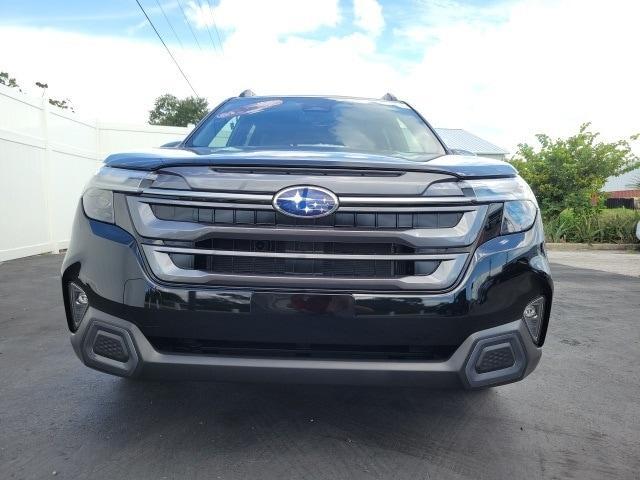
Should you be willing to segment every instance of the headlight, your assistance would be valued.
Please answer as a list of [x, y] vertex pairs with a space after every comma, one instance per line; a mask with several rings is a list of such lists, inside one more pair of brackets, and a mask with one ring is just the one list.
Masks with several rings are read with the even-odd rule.
[[502, 223], [501, 230], [501, 234], [507, 234], [521, 232], [531, 228], [536, 218], [537, 212], [537, 208], [535, 204], [528, 200], [523, 200], [519, 201], [508, 201], [504, 203]]
[[503, 213], [500, 234], [505, 235], [525, 231], [532, 227], [536, 219], [538, 208], [534, 194], [526, 182], [520, 177], [511, 177], [509, 178], [468, 180], [464, 182], [468, 188], [472, 189], [477, 201], [503, 202]]
[[129, 170], [107, 167], [102, 167], [95, 176], [91, 179], [84, 192], [82, 198], [83, 207], [86, 215], [93, 219], [105, 222], [114, 223], [115, 219], [113, 204], [113, 191], [128, 192], [140, 192], [151, 185], [156, 177], [156, 174], [150, 172]]
[[505, 178], [497, 178], [477, 179], [457, 181], [446, 181], [433, 183], [426, 189], [423, 195], [437, 197], [457, 197], [464, 196], [479, 202], [498, 202], [512, 200], [529, 200], [535, 203], [535, 196], [528, 185], [520, 176]]
[[466, 197], [471, 201], [482, 203], [503, 203], [503, 214], [499, 234], [503, 235], [525, 231], [532, 227], [536, 219], [538, 208], [534, 194], [526, 182], [520, 176], [501, 178], [475, 179], [459, 181], [448, 181], [431, 184], [425, 191], [423, 195], [438, 197]]
[[471, 189], [477, 201], [488, 202], [494, 202], [513, 200], [529, 200], [535, 202], [535, 198], [529, 186], [521, 177], [517, 177], [467, 180], [461, 182], [463, 190], [466, 187]]
[[107, 190], [95, 188], [88, 188], [84, 193], [82, 199], [85, 214], [90, 218], [105, 222], [114, 223], [113, 194], [112, 190]]

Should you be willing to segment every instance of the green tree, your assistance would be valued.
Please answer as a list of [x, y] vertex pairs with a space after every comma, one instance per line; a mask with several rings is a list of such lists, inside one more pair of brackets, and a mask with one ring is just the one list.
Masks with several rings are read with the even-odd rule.
[[196, 124], [208, 113], [208, 103], [205, 98], [192, 96], [180, 99], [173, 95], [169, 94], [163, 94], [155, 100], [154, 108], [149, 113], [149, 123], [153, 125], [178, 126], [186, 127], [190, 124]]
[[15, 78], [11, 77], [7, 72], [0, 72], [0, 84], [7, 86], [11, 88], [18, 88], [21, 92], [21, 90]]
[[[51, 98], [47, 101], [52, 105], [62, 109], [68, 109], [74, 112], [74, 109], [71, 102], [68, 98], [60, 100]], [[46, 83], [37, 81], [35, 84], [38, 87], [44, 90], [48, 89], [48, 84]]]
[[74, 109], [70, 102], [69, 98], [61, 100], [55, 99], [49, 99], [50, 104], [62, 109], [70, 109], [74, 113]]
[[537, 135], [539, 148], [520, 143], [518, 151], [511, 162], [519, 171], [521, 175], [530, 185], [537, 197], [545, 216], [555, 216], [565, 209], [571, 208], [578, 212], [586, 212], [594, 210], [594, 203], [599, 204], [604, 199], [601, 191], [608, 177], [622, 174], [640, 166], [640, 159], [633, 153], [629, 142], [638, 139], [638, 134], [627, 140], [619, 140], [608, 144], [598, 140], [599, 134], [590, 131], [590, 123], [584, 123], [576, 135], [563, 139], [553, 139], [543, 134]]

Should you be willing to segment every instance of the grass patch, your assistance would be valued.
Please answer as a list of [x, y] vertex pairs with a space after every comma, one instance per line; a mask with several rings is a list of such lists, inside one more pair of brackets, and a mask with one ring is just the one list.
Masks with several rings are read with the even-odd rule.
[[544, 219], [545, 233], [548, 242], [600, 243], [638, 243], [635, 233], [637, 224], [640, 220], [640, 211], [621, 208], [584, 213], [577, 213], [570, 209], [563, 210], [557, 217], [548, 218]]

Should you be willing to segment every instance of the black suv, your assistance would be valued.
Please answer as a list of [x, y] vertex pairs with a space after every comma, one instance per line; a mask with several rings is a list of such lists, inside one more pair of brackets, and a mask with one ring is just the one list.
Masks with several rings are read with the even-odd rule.
[[120, 376], [351, 383], [387, 383], [419, 385], [482, 387], [521, 380], [538, 365], [547, 327], [553, 290], [538, 207], [531, 190], [508, 162], [452, 154], [425, 120], [407, 104], [387, 95], [383, 100], [331, 97], [295, 96], [260, 97], [246, 94], [225, 101], [206, 117], [185, 140], [175, 147], [112, 155], [87, 186], [77, 210], [71, 243], [62, 267], [62, 287], [72, 344], [79, 358], [90, 367]]

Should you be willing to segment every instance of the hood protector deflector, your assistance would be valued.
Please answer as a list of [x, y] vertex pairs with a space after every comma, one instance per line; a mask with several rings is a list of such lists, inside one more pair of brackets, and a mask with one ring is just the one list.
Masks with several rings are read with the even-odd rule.
[[498, 177], [511, 177], [517, 174], [516, 168], [506, 162], [487, 158], [468, 156], [446, 155], [423, 161], [410, 160], [392, 156], [374, 154], [327, 151], [277, 151], [221, 152], [211, 153], [209, 149], [153, 149], [146, 151], [110, 155], [105, 161], [106, 165], [112, 167], [151, 171], [169, 167], [189, 166], [242, 167], [307, 168], [380, 170], [426, 172], [452, 175], [461, 178]]

